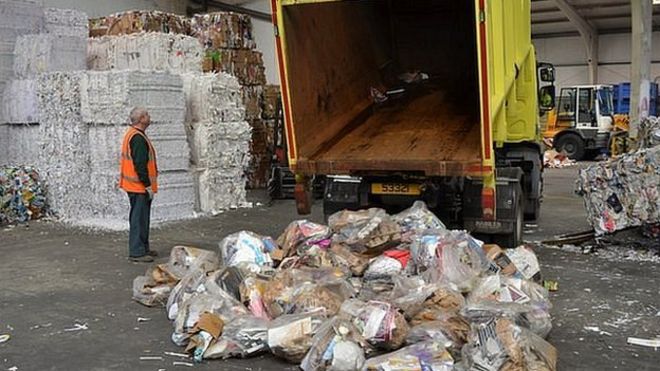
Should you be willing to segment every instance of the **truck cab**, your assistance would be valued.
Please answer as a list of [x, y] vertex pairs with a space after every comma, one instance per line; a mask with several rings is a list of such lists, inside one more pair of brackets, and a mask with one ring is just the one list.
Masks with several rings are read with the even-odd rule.
[[613, 125], [613, 88], [609, 85], [583, 85], [562, 88], [556, 106], [556, 110], [549, 114], [547, 128], [544, 133], [544, 138], [552, 138], [554, 148], [558, 151], [563, 151], [571, 158], [577, 160], [583, 159], [588, 151], [601, 150], [607, 149]]

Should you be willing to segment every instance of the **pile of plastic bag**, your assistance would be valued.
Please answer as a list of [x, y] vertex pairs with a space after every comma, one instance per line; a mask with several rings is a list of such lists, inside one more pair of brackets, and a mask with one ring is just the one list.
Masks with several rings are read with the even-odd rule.
[[418, 202], [398, 215], [389, 215], [382, 209], [338, 212], [330, 217], [328, 227], [305, 220], [292, 222], [277, 240], [246, 231], [231, 234], [219, 242], [219, 254], [202, 254], [201, 250], [176, 247], [168, 264], [158, 265], [135, 280], [134, 298], [147, 305], [164, 303], [169, 318], [174, 321], [173, 343], [186, 348], [196, 362], [215, 358], [248, 357], [269, 352], [306, 370], [556, 370], [557, 351], [544, 339], [551, 330], [549, 293], [537, 283], [541, 278], [536, 255], [526, 246], [504, 251], [495, 245], [486, 245], [462, 231], [448, 230], [422, 202]]
[[0, 168], [0, 225], [4, 224], [25, 222], [39, 218], [45, 214], [47, 210], [46, 193], [38, 172], [34, 168], [26, 166], [9, 166]]
[[660, 181], [660, 120], [653, 118], [642, 119], [640, 134], [640, 149], [634, 152], [623, 155], [613, 160], [596, 164], [580, 171], [576, 184], [576, 192], [583, 197], [588, 216], [588, 220], [593, 227], [597, 235], [608, 233], [627, 228], [660, 222], [660, 197], [658, 185]]

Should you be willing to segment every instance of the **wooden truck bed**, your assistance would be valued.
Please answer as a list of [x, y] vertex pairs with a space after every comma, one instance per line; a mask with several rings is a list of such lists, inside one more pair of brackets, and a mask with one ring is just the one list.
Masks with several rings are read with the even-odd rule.
[[373, 112], [368, 118], [339, 133], [308, 159], [299, 159], [296, 169], [304, 173], [345, 174], [360, 171], [422, 171], [429, 176], [464, 175], [469, 168], [477, 167], [481, 164], [480, 155], [480, 130], [478, 118], [471, 118], [456, 111], [456, 103], [448, 103], [443, 91], [433, 91], [400, 101], [392, 102], [390, 106], [370, 108]]

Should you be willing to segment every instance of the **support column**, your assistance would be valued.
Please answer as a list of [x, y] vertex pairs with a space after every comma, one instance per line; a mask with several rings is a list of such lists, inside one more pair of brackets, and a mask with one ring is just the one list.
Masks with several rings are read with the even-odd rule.
[[598, 52], [599, 36], [597, 30], [578, 13], [572, 5], [565, 0], [554, 0], [555, 5], [560, 9], [569, 20], [577, 29], [581, 36], [585, 44], [585, 48], [589, 72], [589, 78], [590, 84], [596, 84], [598, 80]]
[[650, 93], [650, 78], [652, 35], [652, 0], [631, 0], [632, 20], [631, 70], [631, 86], [630, 119], [629, 137], [634, 140], [637, 139], [640, 120], [649, 115]]

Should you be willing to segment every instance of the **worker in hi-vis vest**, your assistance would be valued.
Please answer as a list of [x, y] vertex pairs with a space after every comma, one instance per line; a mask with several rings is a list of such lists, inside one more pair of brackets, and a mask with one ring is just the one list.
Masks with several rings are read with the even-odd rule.
[[158, 255], [156, 251], [150, 250], [149, 243], [150, 214], [152, 201], [158, 190], [157, 178], [158, 174], [155, 149], [145, 132], [150, 124], [150, 116], [146, 109], [141, 107], [134, 107], [130, 114], [130, 120], [131, 124], [124, 137], [121, 150], [119, 187], [128, 193], [130, 204], [130, 210], [129, 219], [130, 223], [129, 240], [129, 259], [138, 262], [153, 262], [153, 257]]

